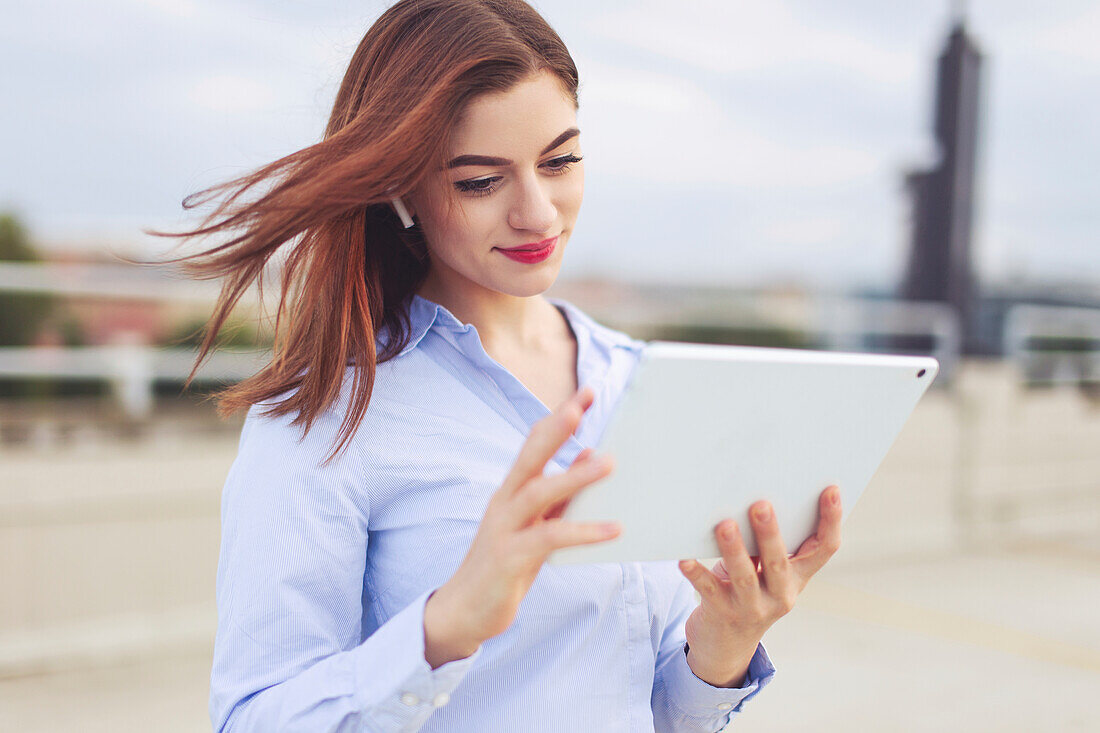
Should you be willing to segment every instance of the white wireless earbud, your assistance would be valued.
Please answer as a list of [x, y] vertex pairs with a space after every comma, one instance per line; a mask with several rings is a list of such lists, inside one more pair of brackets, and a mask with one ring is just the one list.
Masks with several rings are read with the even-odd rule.
[[405, 229], [413, 227], [415, 223], [400, 197], [395, 196], [391, 198], [392, 204]]

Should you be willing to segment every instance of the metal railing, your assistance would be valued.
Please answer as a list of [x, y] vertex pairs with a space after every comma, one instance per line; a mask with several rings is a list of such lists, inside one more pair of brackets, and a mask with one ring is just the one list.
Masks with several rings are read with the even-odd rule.
[[[153, 407], [154, 383], [159, 380], [183, 382], [190, 372], [198, 353], [195, 349], [160, 347], [138, 343], [94, 346], [56, 347], [52, 346], [0, 347], [0, 377], [22, 379], [52, 378], [106, 381], [129, 419], [147, 418]], [[213, 304], [220, 291], [219, 283], [186, 279], [175, 269], [168, 267], [140, 267], [122, 264], [51, 264], [0, 261], [0, 291], [53, 295], [65, 298], [77, 297], [132, 301], [137, 308], [141, 302]], [[196, 383], [239, 381], [256, 372], [270, 355], [270, 351], [219, 348], [204, 363], [194, 378]], [[242, 297], [242, 303], [257, 305], [259, 301], [254, 290]]]
[[593, 309], [624, 330], [647, 333], [655, 330], [691, 327], [753, 331], [786, 331], [797, 334], [819, 348], [841, 351], [900, 351], [893, 343], [902, 340], [920, 342], [927, 345], [916, 350], [899, 349], [906, 352], [933, 356], [941, 362], [941, 376], [952, 369], [960, 357], [961, 333], [957, 317], [951, 307], [942, 303], [869, 299], [830, 295], [826, 296], [731, 293], [688, 293], [672, 295], [660, 288], [653, 294], [627, 291], [619, 302], [593, 304]]
[[[154, 382], [158, 380], [185, 381], [191, 370], [198, 352], [192, 349], [160, 348], [138, 344], [105, 346], [69, 347], [0, 347], [0, 377], [105, 380], [129, 417], [136, 420], [146, 417], [152, 412], [154, 397]], [[195, 382], [230, 382], [242, 380], [255, 373], [271, 355], [268, 350], [219, 350], [214, 352], [196, 373]]]
[[[1029, 382], [1059, 384], [1089, 382], [1100, 382], [1100, 308], [1091, 308], [1027, 305], [1019, 305], [1011, 308], [1006, 317], [1003, 332], [1004, 353], [1007, 359], [1016, 364]], [[1043, 347], [1052, 342], [1060, 347], [1075, 341], [1081, 348], [1073, 349]]]
[[[828, 349], [855, 351], [884, 350], [872, 344], [874, 337], [916, 336], [931, 345], [927, 351], [941, 362], [941, 383], [946, 382], [959, 357], [960, 336], [956, 317], [945, 304], [870, 300], [840, 297], [783, 296], [701, 291], [682, 292], [660, 289], [651, 293], [647, 289], [614, 305], [606, 315], [621, 326], [684, 325], [754, 329], [785, 328], [800, 331]], [[197, 354], [193, 350], [134, 345], [79, 347], [0, 347], [0, 376], [12, 378], [100, 379], [108, 382], [129, 417], [146, 417], [152, 406], [154, 380], [185, 380]], [[187, 280], [172, 268], [139, 268], [131, 265], [9, 263], [0, 263], [0, 291], [49, 294], [64, 297], [85, 297], [142, 302], [172, 302], [213, 303], [219, 293], [218, 283]], [[219, 349], [195, 377], [200, 381], [235, 382], [255, 372], [270, 353], [265, 351], [236, 351]], [[250, 290], [246, 301], [259, 305], [255, 292]], [[264, 299], [277, 297], [277, 293], [267, 292]]]
[[833, 297], [822, 300], [821, 307], [814, 310], [813, 329], [823, 336], [829, 349], [841, 351], [863, 351], [876, 350], [867, 343], [873, 337], [888, 339], [898, 336], [926, 338], [931, 344], [927, 354], [936, 358], [941, 365], [939, 381], [948, 381], [959, 360], [961, 351], [961, 332], [958, 318], [951, 306], [936, 302], [858, 300]]

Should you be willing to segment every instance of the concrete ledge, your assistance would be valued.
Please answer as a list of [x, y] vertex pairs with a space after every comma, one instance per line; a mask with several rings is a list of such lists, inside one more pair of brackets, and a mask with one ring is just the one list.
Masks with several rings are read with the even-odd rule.
[[216, 624], [216, 610], [213, 603], [205, 603], [155, 615], [132, 614], [80, 622], [58, 627], [47, 627], [29, 631], [9, 631], [0, 636], [0, 678], [55, 672], [61, 670], [107, 666], [170, 654], [199, 651], [212, 648]]

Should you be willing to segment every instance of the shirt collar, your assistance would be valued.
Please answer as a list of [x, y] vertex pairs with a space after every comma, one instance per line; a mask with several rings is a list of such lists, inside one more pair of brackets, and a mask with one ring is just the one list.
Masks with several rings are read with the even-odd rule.
[[454, 330], [468, 330], [468, 326], [460, 321], [444, 306], [424, 298], [414, 293], [411, 297], [409, 309], [409, 318], [411, 331], [409, 341], [399, 355], [404, 355], [416, 348], [419, 343], [430, 329], [438, 322], [440, 326]]
[[[444, 306], [413, 293], [408, 310], [410, 325], [410, 339], [398, 356], [403, 356], [416, 348], [427, 333], [435, 326], [457, 332], [465, 332], [471, 329], [471, 325], [462, 322]], [[547, 301], [563, 310], [578, 341], [592, 339], [605, 347], [618, 346], [636, 349], [642, 344], [626, 335], [602, 326], [593, 321], [590, 317], [568, 301], [553, 297], [546, 297]], [[379, 336], [380, 346], [388, 341], [388, 331]]]

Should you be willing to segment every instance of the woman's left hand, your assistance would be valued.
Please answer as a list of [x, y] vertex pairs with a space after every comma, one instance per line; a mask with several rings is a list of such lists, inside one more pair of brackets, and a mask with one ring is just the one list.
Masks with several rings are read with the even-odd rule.
[[793, 557], [789, 558], [770, 502], [760, 501], [750, 506], [750, 519], [760, 555], [759, 564], [749, 556], [735, 520], [723, 520], [715, 530], [722, 557], [711, 571], [695, 560], [680, 561], [681, 571], [701, 595], [701, 602], [687, 620], [688, 662], [695, 676], [716, 687], [741, 687], [760, 638], [773, 623], [792, 609], [797, 597], [809, 580], [838, 549], [840, 542], [841, 505], [839, 488], [830, 485], [819, 497], [819, 516], [816, 532], [804, 542]]

